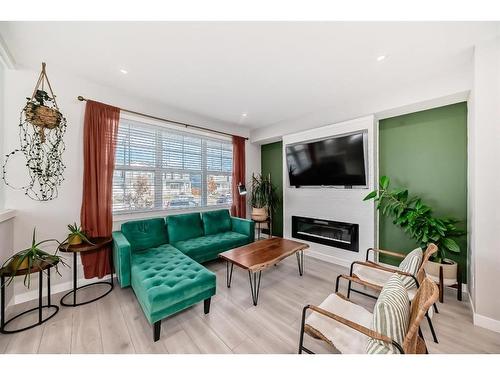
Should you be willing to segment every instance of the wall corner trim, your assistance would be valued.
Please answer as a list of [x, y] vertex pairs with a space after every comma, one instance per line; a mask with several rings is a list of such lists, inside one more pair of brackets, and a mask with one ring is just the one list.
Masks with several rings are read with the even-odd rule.
[[6, 43], [0, 34], [0, 61], [9, 69], [15, 69], [15, 61]]
[[473, 305], [472, 297], [470, 293], [468, 293], [469, 301], [471, 307], [473, 320], [473, 325], [476, 326], [484, 328], [495, 332], [499, 332], [500, 334], [500, 320], [496, 320], [477, 313], [476, 314], [474, 303]]
[[16, 210], [8, 209], [4, 210], [0, 210], [0, 223], [11, 219], [15, 217], [16, 215]]
[[476, 326], [500, 333], [500, 320], [496, 320], [480, 314], [478, 314], [474, 312], [473, 315], [473, 324]]

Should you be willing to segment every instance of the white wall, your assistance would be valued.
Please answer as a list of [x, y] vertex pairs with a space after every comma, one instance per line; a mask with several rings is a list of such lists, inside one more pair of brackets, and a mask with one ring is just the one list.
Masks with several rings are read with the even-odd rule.
[[[2, 166], [4, 162], [4, 150], [3, 146], [4, 130], [4, 118], [2, 114], [4, 113], [5, 89], [5, 66], [0, 58], [0, 166]], [[0, 181], [0, 212], [4, 207], [4, 184]]]
[[283, 168], [283, 188], [284, 236], [291, 239], [291, 215], [302, 216], [359, 224], [359, 252], [355, 252], [310, 242], [310, 249], [307, 254], [329, 261], [346, 266], [350, 265], [352, 261], [364, 259], [366, 251], [369, 247], [375, 247], [375, 230], [374, 226], [375, 212], [373, 201], [363, 203], [363, 198], [373, 189], [375, 172], [375, 144], [374, 140], [375, 128], [373, 115], [358, 119], [339, 123], [289, 135], [283, 137], [283, 165], [286, 166], [286, 145], [296, 143], [363, 130], [367, 130], [368, 144], [368, 169], [367, 173], [368, 179], [368, 189], [362, 189], [357, 188], [347, 189], [304, 187], [300, 188], [290, 187], [286, 167]]
[[474, 309], [474, 323], [500, 332], [500, 300], [496, 287], [500, 273], [500, 242], [497, 231], [500, 227], [500, 171], [499, 167], [500, 129], [500, 37], [492, 40], [479, 43], [475, 48], [474, 59], [474, 75], [472, 95], [469, 104], [469, 142], [471, 146], [469, 150], [469, 165], [470, 171], [469, 194], [470, 249], [471, 257], [469, 286]]
[[[369, 81], [361, 91], [365, 93], [354, 100], [341, 103], [335, 106], [320, 108], [316, 111], [305, 114], [300, 117], [286, 120], [273, 125], [260, 128], [251, 131], [251, 138], [252, 142], [267, 143], [276, 141], [285, 135], [330, 124], [370, 115], [375, 114], [377, 118], [381, 118], [403, 114], [396, 109], [408, 107], [408, 111], [403, 113], [408, 113], [458, 102], [465, 100], [463, 93], [470, 91], [472, 83], [471, 65], [450, 69], [446, 74], [417, 80], [412, 84], [400, 85], [394, 81], [394, 89], [381, 92], [374, 92], [369, 90]], [[415, 103], [422, 103], [423, 105], [414, 108]], [[450, 98], [451, 100], [441, 100], [441, 98]]]
[[248, 193], [246, 197], [247, 209], [247, 218], [251, 218], [251, 212], [250, 195], [252, 180], [252, 173], [259, 174], [261, 173], [261, 148], [259, 144], [253, 143], [252, 144], [250, 140], [246, 142], [246, 153], [245, 157], [246, 165], [246, 187]]
[[[12, 253], [13, 245], [14, 218], [15, 213], [14, 211], [4, 210], [0, 210], [0, 265], [3, 264], [4, 260], [10, 257]], [[6, 295], [5, 297], [6, 305], [9, 305], [13, 294], [13, 290], [12, 285], [6, 286]]]
[[[59, 198], [48, 202], [38, 202], [26, 197], [22, 191], [17, 191], [9, 188], [5, 188], [5, 207], [18, 210], [14, 223], [13, 249], [19, 250], [30, 244], [30, 232], [36, 226], [39, 239], [54, 238], [63, 239], [67, 232], [66, 225], [75, 221], [79, 223], [82, 191], [83, 157], [83, 121], [85, 104], [75, 99], [79, 95], [121, 107], [172, 119], [196, 124], [248, 137], [248, 131], [244, 128], [227, 124], [214, 123], [208, 119], [170, 108], [164, 104], [148, 101], [126, 95], [115, 89], [95, 84], [63, 72], [53, 71], [48, 65], [47, 70], [61, 110], [67, 119], [68, 127], [64, 140], [67, 148], [62, 157], [67, 168], [64, 173], [65, 180], [59, 190]], [[5, 71], [5, 88], [9, 95], [5, 97], [5, 104], [2, 146], [6, 153], [19, 146], [18, 133], [19, 114], [26, 102], [26, 97], [30, 96], [37, 79], [39, 72], [21, 69]], [[62, 269], [63, 277], [53, 277], [53, 284], [64, 283], [58, 288], [54, 286], [54, 292], [69, 287], [70, 269]], [[23, 300], [26, 296], [17, 298], [20, 293], [27, 292], [20, 282], [15, 286], [16, 302]], [[13, 171], [12, 178], [17, 179], [25, 172], [24, 167]], [[249, 145], [250, 152], [255, 155], [257, 146]], [[248, 164], [252, 168], [261, 165], [249, 160]], [[36, 293], [36, 281], [32, 287], [31, 293]]]

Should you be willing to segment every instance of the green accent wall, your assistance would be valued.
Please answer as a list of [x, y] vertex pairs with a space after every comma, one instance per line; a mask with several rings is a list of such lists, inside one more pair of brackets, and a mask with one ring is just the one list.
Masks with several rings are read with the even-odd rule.
[[282, 154], [283, 150], [283, 146], [282, 141], [264, 145], [261, 146], [261, 171], [262, 175], [266, 175], [271, 174], [271, 182], [277, 187], [277, 191], [280, 198], [280, 201], [274, 214], [272, 226], [273, 228], [273, 235], [278, 236], [283, 236], [283, 158]]
[[[379, 124], [379, 176], [386, 175], [390, 177], [392, 187], [404, 187], [409, 189], [410, 194], [418, 195], [432, 208], [437, 216], [449, 216], [461, 219], [460, 228], [467, 229], [467, 106], [465, 102], [381, 120]], [[418, 245], [413, 241], [398, 227], [393, 224], [391, 219], [380, 215], [379, 228], [379, 246], [386, 249], [410, 251]], [[450, 254], [450, 258], [459, 262], [465, 281], [467, 265], [467, 238], [465, 236], [458, 241], [461, 248], [460, 255]]]

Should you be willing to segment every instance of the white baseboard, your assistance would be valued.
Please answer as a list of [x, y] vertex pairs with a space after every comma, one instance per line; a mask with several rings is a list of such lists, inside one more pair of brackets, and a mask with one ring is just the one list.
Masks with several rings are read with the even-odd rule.
[[472, 310], [473, 316], [473, 324], [476, 326], [484, 328], [495, 332], [499, 332], [500, 334], [500, 321], [498, 320], [493, 319], [480, 314], [476, 313], [474, 304], [473, 303], [471, 295], [469, 293], [469, 302]]
[[[10, 307], [22, 303], [37, 299], [38, 297], [38, 289], [24, 292], [13, 296], [10, 301], [7, 307]], [[60, 284], [51, 285], [51, 295], [70, 290], [73, 288], [73, 284], [72, 280], [67, 282], [59, 283]], [[91, 279], [77, 279], [77, 286], [83, 286], [98, 281], [102, 281], [109, 280], [109, 276], [99, 279], [95, 278]], [[47, 291], [44, 287], [43, 296], [46, 296]]]
[[498, 332], [500, 333], [500, 321], [475, 313], [473, 313], [473, 321], [474, 325], [493, 331]]
[[328, 255], [311, 250], [307, 250], [304, 254], [313, 258], [319, 259], [324, 261], [345, 267], [349, 270], [350, 264], [351, 266], [352, 261], [347, 260], [337, 257], [330, 255]]

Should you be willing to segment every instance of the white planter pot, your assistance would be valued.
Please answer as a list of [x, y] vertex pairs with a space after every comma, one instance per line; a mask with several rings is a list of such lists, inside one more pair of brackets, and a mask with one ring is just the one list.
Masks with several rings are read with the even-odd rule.
[[252, 212], [251, 216], [253, 220], [258, 221], [263, 221], [267, 220], [268, 217], [267, 208], [258, 208], [252, 207]]
[[440, 269], [442, 266], [443, 272], [443, 282], [444, 286], [454, 285], [457, 284], [457, 277], [458, 265], [455, 261], [448, 259], [444, 259], [444, 263], [440, 263], [434, 262], [429, 260], [424, 267], [426, 272], [431, 278], [437, 282], [439, 282]]

